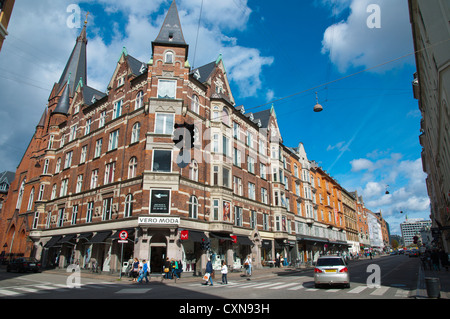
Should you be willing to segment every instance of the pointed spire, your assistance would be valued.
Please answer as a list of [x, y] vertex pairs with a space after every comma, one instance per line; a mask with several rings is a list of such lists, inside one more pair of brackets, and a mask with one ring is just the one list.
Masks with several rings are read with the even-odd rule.
[[53, 114], [62, 114], [67, 115], [69, 111], [70, 105], [70, 79], [65, 86], [64, 90], [61, 96], [55, 109], [52, 113]]
[[[83, 85], [86, 85], [87, 79], [86, 49], [87, 44], [86, 29], [87, 19], [77, 39], [76, 43], [69, 59], [58, 83], [58, 93], [62, 90], [69, 78], [69, 74], [73, 75], [75, 80], [81, 78], [83, 82]], [[69, 95], [73, 96], [75, 87], [74, 86], [78, 83], [75, 81], [71, 81], [69, 89]]]
[[168, 11], [163, 24], [159, 33], [156, 39], [153, 43], [166, 44], [170, 44], [187, 46], [186, 42], [185, 42], [182, 30], [177, 8], [175, 0], [173, 1]]
[[37, 127], [43, 127], [45, 126], [45, 122], [47, 117], [48, 109], [49, 108], [45, 107], [44, 111], [38, 124]]

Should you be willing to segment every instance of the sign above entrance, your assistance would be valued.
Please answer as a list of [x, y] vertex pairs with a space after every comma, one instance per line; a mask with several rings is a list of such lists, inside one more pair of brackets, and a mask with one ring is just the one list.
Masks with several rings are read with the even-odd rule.
[[154, 217], [139, 217], [138, 222], [139, 224], [162, 225], [179, 225], [180, 223], [180, 217], [166, 217], [156, 216]]

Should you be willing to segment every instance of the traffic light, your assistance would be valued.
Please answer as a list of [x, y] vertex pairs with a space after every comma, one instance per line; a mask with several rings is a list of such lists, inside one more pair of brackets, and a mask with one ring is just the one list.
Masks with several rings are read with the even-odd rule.
[[418, 236], [414, 236], [413, 239], [413, 243], [416, 244], [417, 244], [419, 239]]
[[190, 151], [194, 146], [195, 133], [194, 132], [195, 127], [194, 124], [190, 124], [186, 123], [180, 124], [174, 123], [174, 134], [173, 141], [176, 147], [178, 147], [180, 150], [179, 154], [176, 160], [177, 164], [180, 168], [183, 168], [190, 164], [191, 159], [190, 155]]

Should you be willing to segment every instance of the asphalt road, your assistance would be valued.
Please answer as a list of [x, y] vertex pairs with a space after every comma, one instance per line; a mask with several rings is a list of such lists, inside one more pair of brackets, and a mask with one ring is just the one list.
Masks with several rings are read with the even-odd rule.
[[70, 279], [66, 274], [52, 274], [46, 273], [28, 274], [6, 273], [3, 269], [0, 273], [0, 299], [130, 299], [187, 300], [198, 301], [208, 299], [256, 300], [315, 299], [407, 299], [412, 297], [417, 286], [418, 271], [420, 262], [418, 258], [410, 258], [406, 256], [389, 256], [372, 260], [363, 260], [349, 264], [351, 283], [351, 288], [329, 287], [318, 289], [314, 287], [313, 271], [305, 271], [287, 275], [249, 280], [242, 278], [231, 280], [227, 286], [220, 283], [220, 275], [216, 277], [214, 286], [205, 286], [198, 282], [155, 282], [140, 284], [132, 284], [128, 281], [116, 282], [111, 282], [81, 277], [79, 283], [73, 275]]

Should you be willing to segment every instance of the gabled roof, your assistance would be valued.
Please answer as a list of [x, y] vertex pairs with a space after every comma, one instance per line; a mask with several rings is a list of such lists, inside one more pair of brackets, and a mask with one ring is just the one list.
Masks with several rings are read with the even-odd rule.
[[255, 119], [259, 119], [263, 128], [268, 128], [269, 121], [272, 113], [270, 108], [259, 112], [253, 113], [253, 115]]
[[214, 61], [198, 68], [192, 70], [190, 73], [195, 79], [202, 83], [206, 83], [216, 66], [216, 62]]
[[153, 43], [164, 44], [170, 44], [187, 46], [186, 42], [185, 42], [182, 30], [177, 8], [175, 0], [173, 1], [168, 11], [163, 24], [158, 35], [156, 39]]
[[86, 33], [86, 25], [84, 25], [82, 30], [80, 34], [77, 39], [76, 43], [68, 61], [58, 83], [57, 93], [61, 92], [61, 91], [64, 86], [69, 80], [69, 78], [73, 79], [69, 85], [69, 95], [73, 96], [75, 90], [75, 86], [81, 78], [83, 85], [86, 85], [87, 81], [87, 74], [86, 51], [87, 42]]
[[90, 105], [94, 104], [96, 101], [101, 99], [106, 96], [106, 93], [104, 93], [100, 91], [88, 86], [84, 86], [82, 89], [83, 95], [84, 104], [89, 106]]

